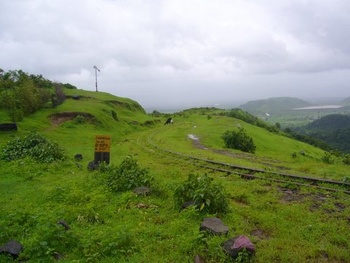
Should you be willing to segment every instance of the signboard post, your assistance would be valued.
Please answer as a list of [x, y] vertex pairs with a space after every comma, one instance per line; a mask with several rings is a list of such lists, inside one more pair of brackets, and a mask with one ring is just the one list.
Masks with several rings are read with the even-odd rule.
[[111, 137], [108, 135], [96, 135], [95, 138], [95, 146], [94, 163], [97, 164], [104, 162], [108, 164], [110, 163], [110, 147]]

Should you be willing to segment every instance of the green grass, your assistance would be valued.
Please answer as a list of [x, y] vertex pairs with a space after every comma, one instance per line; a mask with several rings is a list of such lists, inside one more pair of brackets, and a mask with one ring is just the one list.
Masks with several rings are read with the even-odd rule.
[[[133, 101], [103, 93], [70, 90], [71, 95], [79, 94], [85, 97], [77, 101], [69, 99], [62, 105], [54, 109], [44, 109], [18, 123], [20, 130], [16, 133], [0, 133], [0, 149], [9, 140], [33, 130], [59, 143], [67, 152], [68, 160], [49, 164], [41, 164], [29, 159], [7, 162], [0, 160], [0, 196], [1, 200], [0, 219], [0, 244], [16, 239], [25, 246], [20, 258], [29, 262], [55, 262], [54, 256], [57, 252], [62, 257], [60, 262], [193, 262], [195, 255], [199, 254], [209, 262], [228, 262], [220, 244], [233, 236], [244, 234], [250, 238], [256, 247], [256, 254], [252, 262], [349, 262], [350, 236], [349, 228], [350, 196], [340, 193], [320, 192], [310, 188], [297, 188], [296, 192], [284, 192], [280, 189], [289, 186], [256, 180], [247, 181], [237, 176], [205, 171], [186, 162], [177, 160], [149, 146], [147, 142], [151, 140], [162, 148], [214, 160], [268, 169], [288, 171], [309, 174], [313, 176], [339, 180], [348, 173], [348, 168], [338, 160], [331, 165], [322, 162], [323, 151], [313, 147], [264, 130], [235, 119], [216, 115], [214, 110], [187, 111], [183, 114], [174, 114], [174, 125], [163, 125], [165, 118], [155, 118], [145, 114]], [[206, 173], [226, 189], [230, 208], [228, 212], [219, 216], [230, 229], [228, 237], [206, 237], [200, 234], [199, 227], [203, 218], [216, 215], [204, 214], [192, 209], [180, 211], [175, 206], [174, 191], [191, 173], [201, 175]], [[105, 177], [97, 172], [89, 172], [86, 168], [88, 162], [93, 159], [94, 137], [98, 134], [111, 134], [111, 164], [118, 166], [127, 155], [135, 156], [141, 168], [147, 168], [154, 179], [152, 186], [155, 191], [149, 196], [136, 196], [132, 191], [114, 192], [107, 187]], [[257, 147], [255, 155], [225, 148], [221, 135], [227, 130], [236, 129], [242, 126], [253, 139]], [[86, 112], [94, 115], [98, 122], [77, 124], [72, 120], [56, 125], [52, 125], [49, 115], [59, 112]], [[206, 149], [196, 148], [187, 134], [195, 134]], [[57, 220], [65, 220], [71, 228], [68, 232], [58, 224]], [[73, 156], [78, 153], [83, 154], [84, 158], [77, 166]], [[292, 158], [291, 153], [305, 151], [306, 155]], [[119, 120], [115, 121], [110, 113], [116, 110]], [[1, 255], [0, 262], [14, 262]], [[106, 103], [106, 101], [120, 101], [125, 104]]]

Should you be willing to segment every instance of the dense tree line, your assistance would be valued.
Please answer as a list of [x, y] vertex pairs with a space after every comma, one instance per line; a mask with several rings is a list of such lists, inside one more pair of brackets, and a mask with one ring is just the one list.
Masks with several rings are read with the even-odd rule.
[[324, 150], [326, 151], [330, 151], [334, 149], [333, 148], [325, 142], [322, 140], [316, 137], [304, 134], [294, 129], [293, 130], [290, 128], [286, 128], [285, 130], [285, 134], [289, 137], [296, 140], [309, 144]]
[[248, 123], [265, 129], [271, 132], [275, 133], [279, 133], [279, 129], [280, 125], [278, 124], [276, 124], [276, 126], [268, 124], [268, 123], [249, 113], [241, 109], [237, 108], [235, 109], [231, 109], [231, 110], [227, 112], [223, 112], [222, 114], [227, 116], [242, 120]]
[[5, 71], [0, 68], [0, 109], [6, 112], [12, 122], [21, 121], [26, 116], [33, 113], [39, 109], [52, 102], [52, 106], [56, 106], [64, 101], [64, 95], [61, 87], [72, 88], [76, 88], [69, 84], [54, 83], [40, 75], [28, 74], [21, 70], [13, 70]]
[[332, 148], [345, 153], [350, 153], [350, 116], [339, 114], [331, 114], [323, 117], [305, 126], [294, 128], [291, 132], [294, 134], [298, 134], [299, 137], [311, 138], [315, 141], [321, 142], [325, 145], [330, 145], [327, 147]]

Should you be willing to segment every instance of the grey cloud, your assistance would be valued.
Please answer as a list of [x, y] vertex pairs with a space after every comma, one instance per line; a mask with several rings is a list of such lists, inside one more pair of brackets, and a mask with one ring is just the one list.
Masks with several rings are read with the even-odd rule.
[[284, 0], [278, 1], [264, 0], [260, 1], [232, 0], [205, 1], [189, 0], [160, 0], [152, 1], [132, 0], [128, 1], [94, 0], [77, 1], [59, 0], [46, 1], [40, 0], [1, 0], [0, 5], [3, 14], [0, 18], [0, 69], [20, 69], [62, 82], [69, 82], [83, 89], [94, 89], [94, 78], [93, 65], [98, 65], [101, 70], [99, 77], [102, 90], [118, 95], [134, 98], [145, 104], [165, 102], [170, 94], [173, 98], [168, 103], [190, 102], [197, 103], [210, 101], [246, 99], [258, 96], [304, 96], [315, 94], [314, 89], [322, 90], [319, 94], [348, 96], [346, 86], [350, 64], [350, 31], [350, 5], [347, 0], [321, 1]]

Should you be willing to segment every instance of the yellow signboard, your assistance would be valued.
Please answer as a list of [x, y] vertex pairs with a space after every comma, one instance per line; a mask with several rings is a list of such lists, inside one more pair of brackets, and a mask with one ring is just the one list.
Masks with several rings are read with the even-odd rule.
[[110, 147], [111, 137], [108, 135], [96, 135], [95, 138], [95, 152], [110, 152]]

